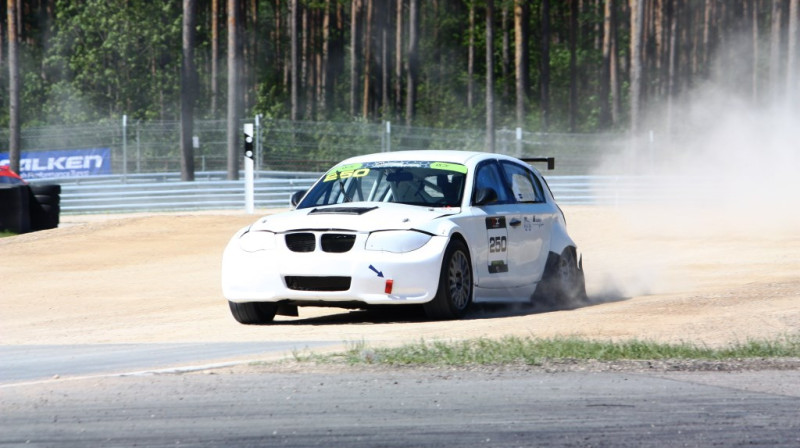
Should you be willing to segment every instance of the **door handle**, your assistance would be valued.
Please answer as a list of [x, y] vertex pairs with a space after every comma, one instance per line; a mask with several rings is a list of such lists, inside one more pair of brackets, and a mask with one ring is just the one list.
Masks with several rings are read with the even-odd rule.
[[518, 227], [520, 224], [521, 226], [522, 221], [516, 218], [513, 218], [509, 223], [509, 225], [513, 227]]

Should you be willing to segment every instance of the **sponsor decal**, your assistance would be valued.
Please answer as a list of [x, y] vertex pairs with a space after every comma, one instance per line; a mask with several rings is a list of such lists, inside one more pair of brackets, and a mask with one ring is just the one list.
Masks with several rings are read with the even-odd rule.
[[[82, 177], [96, 175], [106, 175], [111, 174], [111, 148], [93, 148], [91, 149], [32, 151], [22, 151], [20, 159], [20, 175], [26, 179], [71, 177]], [[9, 164], [9, 153], [0, 153], [0, 166]]]
[[523, 218], [524, 230], [527, 231], [532, 231], [534, 225], [540, 228], [545, 224], [541, 218], [537, 218], [535, 215], [530, 217], [526, 216]]
[[497, 229], [506, 228], [506, 219], [503, 215], [498, 217], [486, 217], [486, 229]]
[[438, 162], [434, 162], [430, 164], [430, 168], [435, 169], [449, 171], [457, 172], [465, 174], [467, 173], [467, 168], [463, 165], [454, 163]]
[[508, 266], [505, 262], [501, 261], [495, 261], [488, 265], [488, 267], [489, 273], [493, 274], [497, 273], [501, 273], [508, 272]]

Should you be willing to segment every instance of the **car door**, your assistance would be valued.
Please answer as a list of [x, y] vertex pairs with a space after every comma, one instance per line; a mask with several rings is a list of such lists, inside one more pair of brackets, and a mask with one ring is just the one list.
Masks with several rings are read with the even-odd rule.
[[518, 267], [525, 265], [527, 256], [524, 252], [527, 248], [522, 239], [526, 234], [520, 230], [524, 225], [523, 217], [507, 184], [502, 168], [495, 159], [479, 164], [476, 168], [473, 186], [471, 210], [468, 226], [471, 238], [476, 285], [483, 288], [512, 288], [526, 284], [528, 275]]
[[505, 181], [511, 190], [514, 202], [512, 211], [508, 218], [509, 241], [513, 243], [515, 250], [514, 257], [510, 257], [511, 263], [511, 268], [517, 271], [521, 277], [522, 284], [529, 284], [539, 281], [545, 266], [549, 250], [551, 229], [556, 218], [555, 205], [547, 203], [544, 193], [542, 183], [536, 174], [527, 166], [511, 161], [502, 161], [501, 165]]

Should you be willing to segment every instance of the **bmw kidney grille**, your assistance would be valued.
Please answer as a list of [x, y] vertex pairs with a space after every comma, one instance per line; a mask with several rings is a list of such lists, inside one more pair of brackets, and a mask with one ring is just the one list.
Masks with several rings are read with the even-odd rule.
[[[356, 234], [328, 233], [323, 233], [320, 237], [320, 246], [322, 251], [330, 253], [345, 253], [352, 249], [356, 238]], [[285, 234], [286, 245], [292, 252], [315, 252], [317, 245], [317, 239], [315, 233], [305, 232]]]
[[294, 252], [314, 252], [316, 245], [316, 239], [314, 233], [293, 233], [285, 235], [285, 241], [288, 248]]

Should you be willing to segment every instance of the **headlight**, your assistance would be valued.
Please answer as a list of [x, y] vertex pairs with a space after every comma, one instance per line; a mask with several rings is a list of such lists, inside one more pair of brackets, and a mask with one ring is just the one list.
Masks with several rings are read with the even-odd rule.
[[424, 246], [433, 237], [429, 234], [415, 231], [381, 231], [371, 233], [366, 244], [366, 250], [383, 251], [399, 253], [411, 252]]
[[253, 231], [247, 230], [239, 239], [239, 247], [246, 252], [255, 252], [261, 250], [269, 250], [275, 248], [275, 234], [267, 231]]

